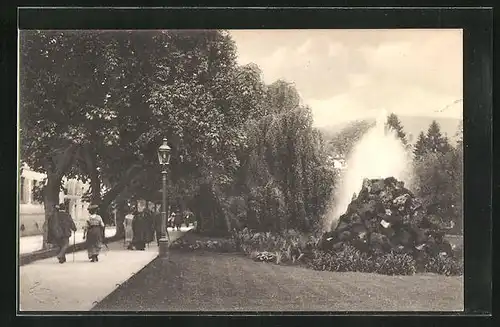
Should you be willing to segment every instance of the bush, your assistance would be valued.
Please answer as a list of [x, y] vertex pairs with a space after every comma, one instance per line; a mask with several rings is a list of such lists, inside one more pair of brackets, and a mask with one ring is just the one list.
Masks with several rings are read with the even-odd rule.
[[[255, 253], [272, 253], [273, 260], [267, 259], [261, 261], [272, 261], [279, 264], [290, 262], [294, 263], [308, 257], [311, 257], [317, 238], [314, 236], [307, 236], [294, 230], [290, 230], [280, 233], [262, 232], [258, 234], [246, 228], [241, 231], [235, 231], [233, 237], [237, 249], [248, 256], [252, 257], [256, 255]], [[268, 254], [262, 257], [270, 258], [272, 256]]]
[[277, 262], [277, 258], [276, 253], [274, 253], [265, 251], [263, 252], [252, 253], [252, 257], [255, 261], [270, 262]]
[[412, 257], [406, 254], [396, 254], [392, 253], [377, 257], [370, 256], [358, 250], [351, 246], [346, 246], [337, 252], [332, 252], [314, 251], [314, 257], [308, 264], [309, 267], [316, 270], [321, 270], [341, 272], [345, 272], [349, 271], [371, 273], [376, 273], [388, 275], [413, 275], [416, 271], [416, 267], [415, 262]]
[[237, 250], [235, 243], [233, 239], [206, 240], [193, 240], [181, 238], [173, 242], [171, 246], [172, 249], [190, 250], [191, 251], [198, 250], [202, 250], [216, 252], [227, 253], [232, 252], [236, 252]]
[[463, 275], [464, 266], [462, 260], [458, 260], [450, 257], [441, 256], [431, 257], [427, 262], [424, 267], [425, 271], [431, 273], [443, 274], [447, 276], [452, 276]]
[[416, 273], [416, 263], [412, 256], [406, 254], [402, 254], [390, 253], [379, 257], [369, 258], [374, 261], [375, 268], [374, 272], [381, 274], [388, 275], [412, 275]]
[[309, 267], [316, 270], [321, 270], [341, 272], [355, 271], [360, 272], [374, 272], [374, 262], [369, 258], [367, 254], [363, 253], [351, 246], [347, 246], [338, 252], [332, 252], [314, 251], [313, 259], [308, 262]]

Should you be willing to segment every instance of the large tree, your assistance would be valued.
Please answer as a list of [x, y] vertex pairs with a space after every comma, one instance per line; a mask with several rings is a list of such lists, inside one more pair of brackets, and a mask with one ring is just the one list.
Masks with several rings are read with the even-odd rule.
[[[36, 32], [22, 39], [21, 81], [21, 133], [22, 157], [33, 169], [50, 173], [44, 192], [47, 218], [56, 202], [62, 177], [79, 177], [91, 181], [89, 200], [99, 204], [103, 217], [114, 200], [120, 209], [129, 197], [159, 198], [160, 184], [156, 150], [166, 136], [172, 149], [168, 191], [170, 202], [195, 210], [202, 228], [232, 230], [235, 204], [251, 192], [251, 173], [263, 174], [249, 168], [248, 152], [255, 147], [264, 151], [266, 168], [273, 174], [275, 182], [264, 191], [279, 207], [285, 218], [293, 224], [307, 227], [308, 220], [322, 206], [319, 194], [329, 192], [329, 183], [323, 183], [329, 172], [322, 170], [319, 134], [311, 128], [310, 109], [301, 105], [295, 88], [281, 82], [267, 88], [261, 80], [260, 71], [256, 65], [238, 66], [236, 62], [236, 48], [228, 33], [223, 31], [79, 32]], [[251, 124], [258, 126], [254, 135], [248, 128]], [[255, 185], [265, 186], [260, 179]], [[263, 134], [268, 142], [262, 142]]]
[[457, 136], [459, 140], [456, 147], [453, 147], [447, 143], [447, 139], [440, 134], [439, 127], [435, 124], [431, 124], [426, 137], [421, 133], [415, 149], [415, 187], [416, 192], [424, 201], [424, 203], [430, 212], [441, 216], [446, 221], [453, 222], [454, 226], [453, 231], [458, 232], [462, 232], [463, 216], [463, 147], [460, 140], [461, 140], [462, 131], [460, 126], [457, 132]]
[[56, 204], [62, 176], [89, 178], [91, 185], [90, 200], [99, 204], [104, 217], [110, 203], [121, 194], [152, 193], [160, 187], [151, 181], [159, 175], [156, 151], [163, 137], [167, 137], [173, 147], [171, 170], [172, 184], [187, 178], [192, 181], [198, 179], [211, 180], [214, 171], [223, 171], [236, 163], [230, 150], [238, 146], [238, 127], [245, 118], [245, 110], [249, 110], [249, 95], [244, 94], [247, 83], [243, 80], [250, 73], [236, 69], [234, 44], [226, 33], [220, 31], [198, 32], [78, 32], [64, 31], [58, 32], [37, 31], [23, 35], [21, 69], [21, 132], [22, 158], [34, 169], [48, 173], [48, 182], [44, 190], [47, 218]]
[[446, 153], [434, 152], [428, 152], [424, 156], [415, 166], [416, 188], [416, 192], [419, 197], [423, 199], [424, 205], [431, 214], [436, 214], [442, 217], [445, 221], [452, 222], [460, 231], [462, 224], [462, 165], [460, 156], [454, 148]]
[[387, 117], [386, 126], [386, 127], [395, 131], [398, 137], [405, 146], [408, 144], [407, 137], [402, 124], [399, 119], [399, 118], [396, 114], [392, 113]]
[[110, 57], [106, 38], [95, 38], [92, 32], [48, 31], [23, 31], [21, 35], [20, 82], [20, 127], [21, 159], [33, 169], [47, 173], [47, 179], [43, 191], [46, 219], [52, 214], [54, 206], [59, 201], [58, 197], [63, 176], [72, 177], [81, 174], [84, 165], [91, 165], [88, 161], [88, 145], [99, 139], [100, 134], [108, 134], [110, 123], [115, 113], [111, 110], [105, 111], [103, 107], [107, 92]]
[[426, 139], [427, 151], [434, 153], [445, 153], [451, 150], [451, 146], [447, 137], [442, 135], [441, 131], [440, 126], [434, 119], [430, 125], [427, 131], [426, 135]]
[[413, 152], [415, 160], [419, 160], [424, 157], [425, 153], [428, 151], [427, 140], [424, 133], [420, 131], [417, 141], [414, 146]]
[[291, 228], [306, 230], [312, 230], [318, 221], [332, 186], [332, 172], [325, 166], [326, 155], [320, 132], [312, 128], [311, 109], [301, 104], [299, 94], [293, 86], [283, 81], [279, 81], [269, 86], [266, 93], [264, 109], [260, 118], [249, 121], [247, 130], [248, 140], [248, 152], [243, 156], [241, 172], [242, 179], [247, 191], [247, 214], [243, 225], [260, 230], [281, 230]]
[[195, 194], [190, 194], [187, 200], [195, 195], [198, 201], [189, 201], [197, 207], [192, 209], [197, 213], [200, 229], [209, 230], [223, 226], [227, 231], [231, 230], [231, 222], [221, 203], [229, 190], [240, 164], [237, 154], [246, 142], [242, 127], [246, 120], [259, 112], [264, 91], [260, 78], [260, 72], [255, 65], [237, 66], [235, 45], [228, 33], [221, 31], [204, 31], [196, 33], [186, 32], [176, 32], [170, 41], [168, 54], [162, 61], [156, 75], [158, 82], [154, 84], [149, 103], [153, 112], [152, 130], [144, 138], [154, 139], [159, 137], [158, 131], [169, 138], [173, 151], [171, 170], [174, 184], [177, 178], [184, 176]]

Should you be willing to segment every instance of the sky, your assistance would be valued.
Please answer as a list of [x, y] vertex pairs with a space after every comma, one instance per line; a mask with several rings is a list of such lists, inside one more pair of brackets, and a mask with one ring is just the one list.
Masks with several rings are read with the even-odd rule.
[[462, 39], [462, 29], [425, 29], [356, 30], [338, 29], [336, 30], [234, 30], [230, 31], [238, 50], [238, 60], [240, 64], [255, 63], [262, 69], [264, 82], [269, 83], [281, 79], [294, 83], [305, 104], [311, 107], [315, 126], [320, 127], [356, 119], [375, 117], [383, 110], [400, 115], [461, 118], [463, 110], [462, 105], [463, 66]]

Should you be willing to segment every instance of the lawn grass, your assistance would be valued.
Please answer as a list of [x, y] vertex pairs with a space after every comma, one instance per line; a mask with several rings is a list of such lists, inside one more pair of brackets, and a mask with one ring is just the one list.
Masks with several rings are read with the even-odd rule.
[[421, 274], [413, 276], [391, 276], [351, 272], [347, 273], [316, 271], [300, 267], [286, 266], [256, 262], [237, 254], [225, 254], [201, 252], [190, 252], [171, 250], [169, 259], [157, 259], [94, 307], [94, 311], [311, 311], [463, 311], [463, 278], [429, 274]]

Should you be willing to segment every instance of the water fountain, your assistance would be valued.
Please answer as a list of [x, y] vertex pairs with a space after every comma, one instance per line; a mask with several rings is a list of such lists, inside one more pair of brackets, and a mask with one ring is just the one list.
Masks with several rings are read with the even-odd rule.
[[398, 180], [404, 181], [407, 186], [411, 183], [411, 157], [393, 129], [386, 128], [387, 112], [383, 109], [376, 119], [376, 123], [360, 140], [354, 147], [347, 159], [347, 169], [342, 172], [339, 183], [334, 192], [334, 200], [331, 208], [325, 217], [324, 222], [324, 227], [325, 231], [329, 231], [336, 226], [338, 219], [346, 210], [352, 199], [354, 193], [358, 193], [365, 178], [379, 178], [394, 177]]

